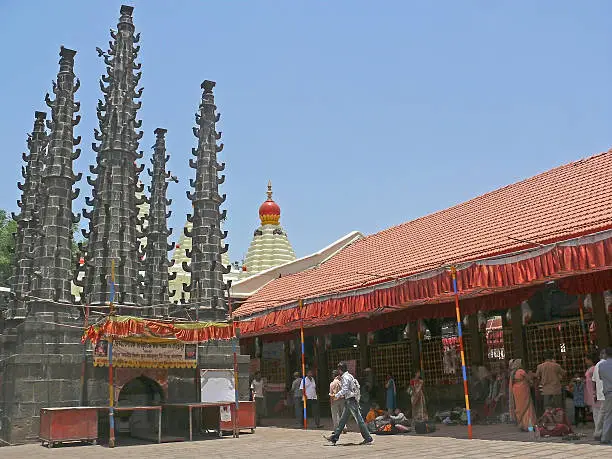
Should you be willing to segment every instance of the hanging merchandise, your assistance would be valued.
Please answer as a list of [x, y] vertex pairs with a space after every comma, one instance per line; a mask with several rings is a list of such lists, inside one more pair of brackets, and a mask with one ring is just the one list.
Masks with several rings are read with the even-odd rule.
[[457, 349], [459, 343], [457, 337], [451, 337], [442, 339], [443, 347], [443, 368], [444, 374], [451, 375], [455, 375], [457, 371], [459, 356]]
[[593, 307], [592, 306], [592, 301], [591, 294], [587, 294], [584, 296], [583, 303], [583, 307], [585, 311], [592, 311]]
[[612, 290], [608, 290], [604, 292], [604, 299], [606, 310], [609, 312], [607, 313], [612, 313]]
[[487, 323], [487, 319], [485, 313], [482, 311], [478, 311], [477, 315], [478, 325], [479, 330], [484, 331], [486, 328]]
[[509, 325], [513, 324], [512, 323], [512, 316], [511, 311], [512, 310], [508, 309], [506, 315], [506, 319]]
[[325, 350], [327, 350], [331, 349], [332, 343], [332, 341], [331, 334], [326, 334], [324, 337], [325, 346]]
[[261, 344], [260, 339], [261, 338], [257, 337], [255, 339], [255, 355], [256, 357], [261, 358]]
[[522, 321], [523, 325], [524, 325], [528, 324], [531, 320], [532, 316], [532, 311], [529, 305], [528, 301], [523, 301], [521, 305]]
[[372, 332], [368, 332], [367, 335], [367, 344], [370, 345], [374, 343], [374, 333]]

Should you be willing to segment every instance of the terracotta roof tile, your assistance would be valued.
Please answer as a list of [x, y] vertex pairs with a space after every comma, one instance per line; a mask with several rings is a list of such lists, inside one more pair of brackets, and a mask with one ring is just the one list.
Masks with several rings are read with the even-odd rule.
[[470, 260], [518, 250], [533, 246], [519, 240], [546, 243], [566, 239], [612, 227], [612, 150], [556, 168], [517, 183], [496, 190], [455, 206], [382, 231], [364, 238], [347, 247], [317, 268], [274, 280], [261, 289], [236, 311], [237, 316], [248, 315], [301, 298], [312, 298], [328, 293], [344, 291], [398, 277], [403, 277], [447, 264]]

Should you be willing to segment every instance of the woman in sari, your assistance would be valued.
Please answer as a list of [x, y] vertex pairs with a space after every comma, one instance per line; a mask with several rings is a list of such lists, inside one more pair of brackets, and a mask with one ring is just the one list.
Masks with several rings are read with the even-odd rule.
[[392, 414], [397, 407], [396, 398], [396, 385], [394, 380], [392, 376], [388, 374], [387, 379], [385, 386], [386, 392], [386, 407], [388, 411]]
[[526, 431], [531, 427], [535, 426], [536, 422], [536, 418], [535, 411], [530, 392], [530, 383], [528, 375], [522, 367], [522, 359], [515, 359], [510, 361], [510, 376], [509, 380], [510, 404], [510, 414], [521, 430]]
[[416, 372], [415, 376], [410, 382], [410, 386], [409, 391], [411, 396], [412, 414], [413, 421], [427, 421], [428, 417], [423, 389], [424, 385], [422, 378], [421, 380], [420, 372]]

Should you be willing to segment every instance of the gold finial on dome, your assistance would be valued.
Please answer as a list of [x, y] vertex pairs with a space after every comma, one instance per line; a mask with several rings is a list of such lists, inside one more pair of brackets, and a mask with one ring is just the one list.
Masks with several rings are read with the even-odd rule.
[[269, 180], [267, 188], [267, 194], [268, 200], [272, 200], [272, 185], [271, 180]]

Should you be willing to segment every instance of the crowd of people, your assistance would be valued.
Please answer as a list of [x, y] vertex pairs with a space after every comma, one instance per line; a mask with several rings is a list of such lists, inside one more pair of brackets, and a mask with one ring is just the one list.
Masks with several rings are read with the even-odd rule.
[[[612, 348], [608, 348], [585, 359], [587, 369], [584, 375], [575, 373], [569, 380], [563, 367], [555, 360], [552, 352], [545, 353], [543, 362], [538, 365], [535, 373], [524, 368], [521, 359], [509, 360], [507, 372], [502, 365], [497, 371], [478, 378], [478, 382], [487, 381], [484, 385], [474, 384], [484, 395], [483, 415], [487, 418], [506, 412], [520, 429], [548, 436], [562, 436], [572, 432], [572, 424], [568, 418], [568, 406], [572, 407], [571, 417], [575, 425], [587, 423], [587, 413], [592, 414], [594, 426], [593, 439], [605, 444], [612, 444]], [[386, 375], [384, 386], [385, 410], [376, 403], [378, 398], [376, 381], [370, 368], [365, 369], [360, 381], [348, 372], [346, 364], [341, 362], [333, 373], [328, 392], [334, 433], [327, 439], [335, 444], [341, 434], [347, 432], [346, 421], [353, 416], [366, 444], [372, 441], [371, 433], [404, 433], [419, 423], [429, 421], [423, 381], [418, 371], [411, 380], [407, 392], [410, 398], [411, 418], [407, 417], [398, 407], [398, 388], [392, 375]], [[310, 369], [304, 379], [296, 371], [290, 392], [297, 425], [302, 426], [304, 414], [308, 413], [313, 417], [317, 428], [321, 427], [320, 418], [319, 393], [313, 373]], [[258, 423], [265, 412], [264, 394], [265, 388], [259, 372], [255, 377], [251, 387], [257, 407]], [[304, 391], [306, 396], [306, 411], [303, 404]]]
[[[526, 431], [538, 430], [539, 435], [556, 436], [568, 435], [572, 430], [566, 408], [573, 406], [573, 425], [586, 424], [587, 409], [592, 414], [594, 426], [593, 439], [605, 444], [612, 444], [612, 348], [607, 348], [584, 359], [587, 369], [584, 375], [575, 374], [567, 385], [562, 384], [567, 379], [565, 370], [555, 360], [552, 352], [547, 352], [542, 363], [538, 365], [535, 374], [528, 373], [524, 368], [520, 359], [510, 360], [509, 391], [509, 411], [519, 428]], [[543, 412], [538, 419], [533, 399], [541, 395]]]

